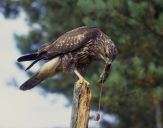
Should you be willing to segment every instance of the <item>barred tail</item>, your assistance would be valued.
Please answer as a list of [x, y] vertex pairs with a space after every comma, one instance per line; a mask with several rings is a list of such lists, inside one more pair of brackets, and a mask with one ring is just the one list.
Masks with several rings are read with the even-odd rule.
[[25, 91], [31, 89], [40, 83], [41, 83], [41, 81], [45, 80], [39, 77], [39, 73], [37, 73], [29, 79], [19, 87], [21, 90]]
[[20, 89], [26, 91], [24, 90], [28, 90], [34, 87], [40, 83], [47, 78], [52, 76], [55, 75], [56, 71], [56, 69], [61, 62], [61, 60], [58, 56], [57, 58], [55, 58], [49, 61], [42, 66], [39, 71], [24, 83], [20, 86]]
[[[18, 58], [17, 60], [18, 62], [22, 62], [22, 61], [33, 61], [32, 63], [26, 68], [26, 70], [30, 69], [34, 64], [37, 63], [39, 60], [43, 59], [44, 57], [41, 57], [40, 55], [38, 56], [38, 54], [36, 53], [25, 55]], [[34, 61], [33, 60], [34, 60]]]
[[32, 53], [34, 54], [30, 54], [22, 56], [17, 59], [18, 62], [27, 61], [36, 60], [38, 56], [38, 54], [36, 53]]

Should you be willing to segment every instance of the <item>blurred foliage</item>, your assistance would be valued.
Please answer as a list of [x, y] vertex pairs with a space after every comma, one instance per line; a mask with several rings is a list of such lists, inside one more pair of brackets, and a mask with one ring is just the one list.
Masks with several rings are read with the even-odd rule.
[[[109, 77], [104, 86], [102, 98], [102, 110], [106, 112], [111, 112], [116, 113], [119, 115], [121, 122], [117, 127], [122, 128], [151, 128], [156, 127], [155, 115], [156, 111], [155, 101], [156, 99], [160, 101], [160, 106], [163, 110], [163, 38], [163, 0], [68, 0], [64, 1], [58, 0], [20, 0], [10, 1], [0, 0], [0, 11], [8, 18], [14, 18], [19, 14], [19, 10], [23, 9], [27, 15], [27, 21], [31, 29], [29, 35], [23, 36], [16, 36], [17, 42], [17, 46], [23, 54], [34, 51], [43, 43], [57, 39], [57, 37], [67, 31], [77, 27], [85, 25], [90, 26], [96, 26], [109, 35], [118, 47], [119, 53], [112, 66], [112, 70]], [[42, 83], [43, 88], [51, 92], [59, 92], [65, 94], [70, 100], [72, 97], [73, 84], [74, 80], [70, 74], [62, 75], [59, 74], [52, 79]], [[91, 88], [93, 96], [93, 109], [96, 109], [98, 105], [99, 93], [99, 87], [97, 84], [97, 80], [104, 64], [95, 63], [88, 69], [87, 78], [91, 83]], [[163, 114], [161, 118], [163, 118]]]

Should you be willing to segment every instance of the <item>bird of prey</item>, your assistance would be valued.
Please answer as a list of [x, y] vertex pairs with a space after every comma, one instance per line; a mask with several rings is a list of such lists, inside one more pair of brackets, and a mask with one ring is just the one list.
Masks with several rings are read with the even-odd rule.
[[60, 72], [74, 72], [78, 77], [81, 82], [83, 81], [89, 83], [83, 78], [84, 73], [88, 66], [90, 64], [94, 61], [97, 61], [102, 60], [105, 62], [105, 66], [103, 71], [98, 82], [100, 83], [104, 83], [108, 76], [110, 67], [113, 61], [117, 54], [117, 49], [110, 37], [103, 33], [99, 28], [83, 26], [72, 30], [67, 32], [61, 36], [56, 40], [50, 43], [46, 43], [39, 48], [37, 52], [31, 54], [25, 55], [17, 59], [18, 62], [27, 61], [33, 61], [33, 62], [27, 69], [31, 68], [34, 64], [40, 60], [44, 60], [48, 61], [38, 70], [36, 74], [35, 74], [29, 79], [20, 86], [20, 89], [25, 91], [30, 89], [34, 87], [49, 77], [55, 75]]

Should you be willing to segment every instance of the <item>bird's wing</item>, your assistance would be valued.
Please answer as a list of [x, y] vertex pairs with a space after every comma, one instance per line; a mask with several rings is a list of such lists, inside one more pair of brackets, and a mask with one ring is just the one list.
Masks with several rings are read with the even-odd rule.
[[82, 27], [75, 29], [66, 33], [61, 36], [55, 41], [46, 49], [47, 51], [44, 56], [46, 56], [48, 58], [52, 58], [62, 54], [70, 52], [76, 50], [81, 47], [90, 42], [90, 41], [94, 39], [100, 34], [100, 30], [98, 28], [88, 27]]
[[59, 55], [70, 52], [76, 50], [81, 47], [88, 43], [92, 40], [96, 38], [101, 32], [98, 28], [92, 27], [81, 27], [74, 29], [68, 32], [67, 32], [61, 36], [55, 41], [51, 43], [52, 44], [47, 43], [41, 46], [36, 53], [34, 53], [27, 55], [23, 56], [19, 58], [18, 59], [19, 62], [23, 61], [27, 61], [34, 60], [34, 62], [30, 65], [28, 66], [26, 70], [30, 68], [37, 62], [42, 59], [46, 59], [48, 60], [53, 58]]

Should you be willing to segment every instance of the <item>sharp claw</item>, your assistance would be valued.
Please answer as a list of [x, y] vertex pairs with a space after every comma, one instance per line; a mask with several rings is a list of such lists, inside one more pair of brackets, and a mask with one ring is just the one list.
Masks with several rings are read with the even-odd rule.
[[87, 85], [91, 84], [89, 82], [85, 80], [84, 83], [85, 81]]
[[89, 85], [90, 83], [82, 77], [78, 71], [76, 70], [74, 70], [75, 74], [78, 76], [79, 80], [76, 82], [80, 84], [80, 85], [84, 83], [84, 84]]
[[83, 78], [81, 78], [77, 81], [80, 85], [82, 84], [85, 83], [83, 84], [89, 85], [90, 83]]

